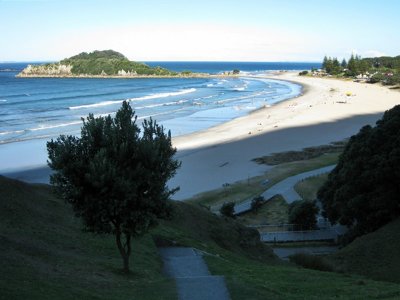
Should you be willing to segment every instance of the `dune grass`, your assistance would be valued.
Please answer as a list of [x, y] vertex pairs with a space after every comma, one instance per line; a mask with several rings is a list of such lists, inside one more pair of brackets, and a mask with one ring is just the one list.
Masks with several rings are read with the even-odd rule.
[[342, 141], [334, 142], [328, 145], [324, 145], [312, 147], [305, 148], [299, 151], [290, 151], [275, 153], [265, 156], [253, 159], [254, 161], [260, 164], [275, 165], [291, 162], [297, 161], [308, 160], [330, 153], [340, 153], [344, 150], [347, 140]]

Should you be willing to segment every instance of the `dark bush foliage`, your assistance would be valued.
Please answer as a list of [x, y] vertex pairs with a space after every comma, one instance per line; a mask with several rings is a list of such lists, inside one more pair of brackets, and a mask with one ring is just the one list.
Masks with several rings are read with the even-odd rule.
[[226, 202], [221, 206], [220, 211], [221, 215], [232, 218], [234, 217], [234, 211], [235, 203], [233, 202]]
[[294, 230], [308, 230], [315, 229], [317, 224], [316, 215], [319, 211], [319, 209], [316, 205], [315, 201], [309, 201], [299, 200], [295, 201], [289, 205], [289, 223], [295, 224]]
[[386, 111], [382, 119], [377, 122], [375, 127], [365, 126], [355, 135], [351, 137], [335, 168], [330, 174], [327, 181], [318, 192], [318, 196], [323, 205], [324, 213], [332, 223], [338, 222], [344, 225], [353, 226], [353, 232], [358, 236], [375, 230], [400, 216], [400, 108], [400, 104], [390, 110]]

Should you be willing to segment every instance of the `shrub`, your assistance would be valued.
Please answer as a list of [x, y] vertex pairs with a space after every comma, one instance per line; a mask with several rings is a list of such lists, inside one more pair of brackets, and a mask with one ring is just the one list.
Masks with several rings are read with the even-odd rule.
[[299, 72], [299, 75], [302, 76], [308, 75], [308, 71], [306, 70]]
[[289, 209], [289, 223], [295, 224], [294, 230], [315, 229], [317, 224], [316, 215], [319, 211], [315, 201], [309, 201], [299, 200], [290, 204]]
[[381, 73], [377, 73], [373, 75], [373, 77], [372, 75], [368, 81], [370, 83], [375, 83], [380, 82], [384, 80], [384, 75]]
[[264, 201], [265, 200], [263, 196], [259, 196], [254, 198], [253, 199], [251, 203], [251, 210], [257, 213], [259, 209], [262, 205]]
[[220, 210], [220, 214], [227, 217], [234, 218], [234, 211], [235, 203], [233, 202], [226, 202], [221, 206]]

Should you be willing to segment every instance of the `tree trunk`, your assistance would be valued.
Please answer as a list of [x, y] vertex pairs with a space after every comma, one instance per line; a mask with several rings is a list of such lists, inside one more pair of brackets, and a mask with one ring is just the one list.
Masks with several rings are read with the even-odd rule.
[[123, 244], [121, 238], [122, 234], [120, 229], [118, 227], [116, 230], [116, 242], [120, 253], [123, 260], [123, 269], [124, 273], [128, 274], [130, 272], [129, 267], [129, 259], [131, 251], [131, 242], [130, 244], [131, 235], [127, 233], [124, 233], [125, 237], [125, 244]]

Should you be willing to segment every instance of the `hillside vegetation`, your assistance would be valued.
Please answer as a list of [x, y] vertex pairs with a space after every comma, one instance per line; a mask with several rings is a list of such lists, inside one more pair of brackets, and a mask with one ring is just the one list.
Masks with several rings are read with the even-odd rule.
[[96, 51], [89, 53], [83, 52], [77, 55], [64, 59], [57, 63], [53, 63], [41, 65], [30, 65], [21, 72], [18, 76], [31, 76], [35, 75], [40, 76], [62, 76], [85, 75], [110, 76], [134, 76], [143, 75], [166, 76], [173, 76], [179, 74], [160, 67], [152, 67], [140, 62], [131, 61], [122, 54], [112, 50], [105, 50], [103, 51]]
[[386, 224], [400, 217], [399, 185], [400, 177], [400, 141], [399, 137], [400, 125], [400, 104], [384, 113], [383, 117], [376, 122], [376, 126], [372, 127], [368, 125], [361, 128], [357, 134], [351, 137], [340, 157], [338, 164], [329, 175], [327, 180], [318, 192], [318, 196], [323, 206], [324, 212], [332, 223], [338, 223], [351, 227], [351, 232], [348, 236], [356, 237], [376, 230]]
[[157, 246], [164, 245], [178, 245], [195, 247], [203, 251], [212, 274], [225, 276], [232, 299], [393, 299], [400, 298], [400, 284], [379, 282], [355, 276], [301, 269], [281, 262], [273, 255], [271, 249], [259, 242], [257, 232], [246, 228], [231, 220], [218, 217], [197, 205], [174, 202], [174, 213], [171, 220], [162, 221], [158, 228], [134, 243], [132, 257], [132, 274], [128, 276], [121, 273], [121, 262], [112, 236], [95, 235], [82, 231], [82, 224], [74, 217], [70, 207], [52, 194], [49, 185], [30, 185], [0, 176], [0, 275], [0, 299], [177, 299], [175, 283], [162, 275], [162, 262], [158, 255]]

